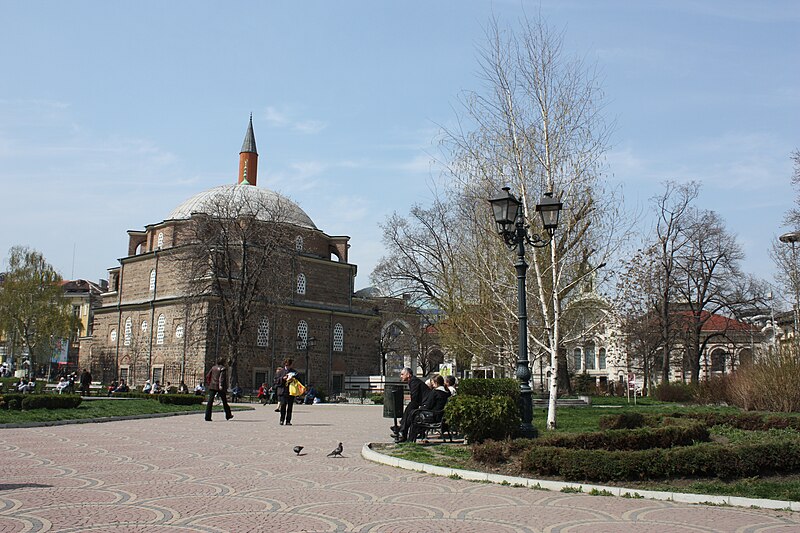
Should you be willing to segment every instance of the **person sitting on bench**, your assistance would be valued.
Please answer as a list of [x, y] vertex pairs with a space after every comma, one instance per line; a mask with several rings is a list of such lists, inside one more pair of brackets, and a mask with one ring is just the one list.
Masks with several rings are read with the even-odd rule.
[[426, 397], [421, 407], [416, 411], [412, 417], [412, 423], [409, 432], [409, 438], [413, 441], [422, 436], [422, 432], [417, 423], [422, 419], [426, 423], [439, 423], [442, 421], [444, 409], [451, 394], [445, 384], [444, 378], [440, 375], [432, 377], [435, 387]]

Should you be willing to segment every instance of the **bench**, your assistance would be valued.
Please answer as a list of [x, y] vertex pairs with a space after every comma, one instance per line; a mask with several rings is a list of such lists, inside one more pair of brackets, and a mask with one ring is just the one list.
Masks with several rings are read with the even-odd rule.
[[415, 412], [409, 434], [409, 441], [414, 442], [420, 438], [427, 439], [430, 433], [438, 431], [440, 440], [445, 441], [445, 435], [446, 433], [450, 443], [453, 442], [453, 436], [449, 427], [443, 417], [443, 411], [433, 411], [420, 409]]

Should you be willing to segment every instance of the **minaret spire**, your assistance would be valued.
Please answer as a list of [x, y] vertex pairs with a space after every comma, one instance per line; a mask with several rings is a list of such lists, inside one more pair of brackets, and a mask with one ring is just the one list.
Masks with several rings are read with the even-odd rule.
[[257, 173], [257, 164], [258, 156], [253, 128], [252, 117], [251, 112], [249, 123], [240, 154], [239, 172], [237, 184], [245, 184], [256, 185]]

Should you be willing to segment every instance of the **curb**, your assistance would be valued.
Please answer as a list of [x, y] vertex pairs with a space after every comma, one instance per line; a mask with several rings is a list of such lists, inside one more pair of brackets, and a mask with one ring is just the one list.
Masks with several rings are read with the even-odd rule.
[[415, 462], [386, 455], [372, 449], [372, 443], [366, 443], [362, 448], [362, 457], [370, 461], [407, 470], [417, 471], [439, 476], [457, 478], [468, 480], [544, 490], [587, 493], [594, 491], [607, 495], [629, 498], [642, 498], [683, 503], [779, 510], [800, 511], [800, 502], [785, 501], [727, 496], [641, 490], [621, 487], [571, 483], [551, 480], [542, 480], [472, 471], [438, 466]]

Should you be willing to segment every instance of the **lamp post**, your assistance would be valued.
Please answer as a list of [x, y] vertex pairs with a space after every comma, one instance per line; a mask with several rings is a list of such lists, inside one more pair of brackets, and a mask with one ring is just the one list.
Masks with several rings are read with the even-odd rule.
[[534, 209], [540, 214], [543, 227], [549, 236], [546, 240], [537, 234], [529, 235], [522, 207], [522, 202], [510, 193], [510, 187], [503, 187], [501, 195], [489, 200], [499, 234], [510, 249], [515, 250], [517, 259], [515, 265], [517, 275], [518, 301], [518, 355], [516, 376], [520, 383], [520, 390], [522, 413], [521, 433], [523, 437], [535, 437], [536, 431], [532, 424], [532, 390], [530, 386], [531, 372], [528, 355], [527, 329], [526, 280], [527, 265], [525, 258], [525, 244], [539, 248], [549, 245], [557, 227], [562, 203], [553, 198], [552, 192], [546, 192]]
[[301, 336], [297, 336], [297, 347], [298, 351], [305, 351], [306, 374], [305, 378], [306, 380], [306, 384], [309, 388], [311, 385], [311, 378], [310, 363], [309, 354], [310, 350], [314, 347], [316, 340], [314, 337], [308, 337], [307, 339]]
[[793, 339], [796, 347], [800, 341], [800, 337], [798, 337], [798, 314], [800, 306], [800, 289], [798, 277], [796, 249], [796, 243], [800, 241], [800, 232], [796, 231], [783, 234], [779, 238], [780, 242], [791, 244], [792, 264], [791, 272], [789, 272], [789, 276], [794, 294], [795, 299], [793, 309]]

